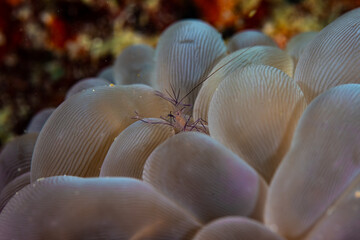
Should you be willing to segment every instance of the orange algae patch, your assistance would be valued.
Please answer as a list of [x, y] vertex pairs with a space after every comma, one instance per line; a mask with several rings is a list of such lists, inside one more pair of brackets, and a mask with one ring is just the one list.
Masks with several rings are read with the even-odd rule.
[[236, 1], [232, 0], [194, 0], [195, 4], [200, 10], [204, 20], [207, 21], [213, 25], [220, 28], [231, 26], [237, 18], [236, 14], [234, 13], [234, 9], [236, 5]]
[[17, 6], [24, 1], [22, 0], [7, 0], [6, 2], [12, 6]]

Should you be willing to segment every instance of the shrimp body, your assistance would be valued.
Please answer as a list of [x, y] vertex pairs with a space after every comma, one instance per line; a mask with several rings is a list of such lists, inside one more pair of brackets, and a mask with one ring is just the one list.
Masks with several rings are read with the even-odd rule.
[[168, 115], [171, 119], [171, 121], [175, 130], [175, 132], [187, 131], [189, 126], [187, 125], [190, 123], [191, 117], [185, 114], [180, 110], [176, 110], [172, 115], [171, 113]]
[[175, 112], [175, 116], [174, 114], [176, 124], [178, 128], [181, 128], [185, 130], [186, 128], [186, 124], [187, 122], [185, 118], [186, 115], [184, 115], [179, 111]]
[[176, 133], [184, 131], [193, 131], [193, 130], [205, 133], [208, 133], [207, 129], [204, 124], [206, 124], [205, 120], [200, 119], [193, 121], [192, 115], [188, 115], [184, 113], [184, 110], [186, 110], [186, 107], [180, 108], [182, 109], [177, 110], [173, 113], [168, 114], [168, 119], [161, 118], [171, 124], [170, 125], [174, 127]]

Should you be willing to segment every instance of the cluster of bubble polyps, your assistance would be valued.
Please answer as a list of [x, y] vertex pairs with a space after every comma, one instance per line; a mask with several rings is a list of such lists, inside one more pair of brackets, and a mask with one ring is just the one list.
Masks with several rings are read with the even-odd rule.
[[188, 92], [192, 91], [190, 95], [186, 97], [183, 101], [188, 104], [194, 104], [199, 88], [192, 90], [209, 72], [216, 62], [224, 56], [226, 51], [226, 47], [220, 33], [215, 29], [206, 23], [198, 20], [185, 20], [172, 24], [161, 36], [156, 51], [156, 81], [160, 90], [164, 92], [170, 92], [174, 89], [180, 91], [180, 98], [184, 97]]
[[[194, 20], [181, 21], [170, 26], [161, 37], [156, 49], [136, 44], [124, 50], [113, 65], [95, 79], [80, 80], [70, 91], [67, 98], [59, 107], [41, 112], [30, 123], [25, 134], [16, 138], [5, 146], [0, 156], [0, 240], [39, 240], [118, 239], [271, 240], [355, 240], [360, 238], [360, 86], [360, 8], [344, 15], [319, 32], [299, 35], [292, 40], [285, 51], [279, 49], [261, 33], [244, 33], [245, 39], [234, 37], [230, 44], [244, 47], [225, 56], [225, 44], [219, 33], [207, 23]], [[209, 135], [196, 131], [199, 124], [210, 131]], [[184, 127], [182, 131], [173, 127], [175, 121]], [[184, 115], [180, 106], [194, 111]], [[248, 46], [254, 43], [268, 46]]]

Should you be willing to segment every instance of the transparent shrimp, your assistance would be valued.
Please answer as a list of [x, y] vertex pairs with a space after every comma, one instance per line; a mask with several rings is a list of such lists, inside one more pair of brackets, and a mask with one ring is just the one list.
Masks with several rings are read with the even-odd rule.
[[[167, 96], [160, 91], [156, 91], [156, 95], [170, 102], [174, 106], [174, 111], [170, 111], [170, 112], [166, 117], [160, 116], [163, 121], [153, 121], [145, 119], [135, 112], [136, 116], [132, 119], [137, 119], [146, 123], [155, 124], [163, 124], [171, 126], [174, 128], [176, 133], [187, 131], [195, 131], [202, 132], [206, 134], [209, 134], [207, 126], [207, 122], [201, 118], [194, 120], [193, 119], [191, 114], [184, 114], [187, 112], [191, 112], [192, 105], [183, 103], [184, 99], [192, 93], [195, 89], [199, 87], [208, 79], [219, 71], [224, 67], [240, 56], [236, 56], [231, 59], [213, 72], [194, 86], [186, 95], [180, 98], [181, 89], [178, 89], [177, 93], [170, 83], [171, 93], [165, 89]], [[249, 49], [248, 47], [241, 55], [245, 53]]]

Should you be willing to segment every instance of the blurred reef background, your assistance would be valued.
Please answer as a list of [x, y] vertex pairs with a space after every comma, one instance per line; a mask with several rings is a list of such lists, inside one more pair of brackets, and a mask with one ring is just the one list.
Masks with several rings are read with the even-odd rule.
[[96, 76], [101, 70], [111, 65], [118, 54], [127, 46], [137, 43], [144, 43], [155, 47], [158, 36], [164, 29], [176, 20], [187, 18], [203, 19], [218, 29], [226, 39], [237, 32], [246, 29], [258, 29], [270, 36], [276, 41], [280, 48], [284, 48], [291, 37], [303, 31], [318, 31], [341, 14], [349, 10], [360, 6], [360, 0], [220, 0], [77, 0], [0, 0], [0, 147], [15, 136], [23, 133], [32, 116], [43, 108], [57, 106], [61, 103], [68, 88], [80, 79]]

